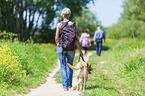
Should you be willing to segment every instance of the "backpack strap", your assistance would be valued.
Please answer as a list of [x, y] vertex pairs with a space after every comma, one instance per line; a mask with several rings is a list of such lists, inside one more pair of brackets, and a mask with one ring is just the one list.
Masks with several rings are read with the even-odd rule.
[[61, 30], [67, 25], [69, 21], [65, 22], [63, 21], [59, 22], [62, 24], [60, 30]]
[[61, 30], [62, 29], [69, 23], [67, 22], [65, 22], [61, 21], [63, 22], [61, 26]]
[[63, 31], [62, 32], [63, 28], [67, 25], [67, 23], [63, 21], [59, 22], [62, 24], [60, 30], [60, 35], [59, 36], [61, 44], [62, 43]]
[[[60, 30], [64, 30], [62, 29], [69, 23], [67, 22], [61, 21], [60, 23], [62, 24]], [[64, 63], [63, 60], [64, 49], [63, 51], [62, 49], [62, 63]], [[62, 40], [63, 32], [62, 34], [63, 31], [61, 31], [60, 35], [61, 33], [61, 38], [60, 36], [61, 39]], [[63, 42], [61, 40], [61, 43]]]

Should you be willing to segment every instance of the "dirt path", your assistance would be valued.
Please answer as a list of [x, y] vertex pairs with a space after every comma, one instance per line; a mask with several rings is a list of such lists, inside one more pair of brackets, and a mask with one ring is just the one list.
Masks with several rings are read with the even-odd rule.
[[[29, 94], [19, 95], [20, 96], [79, 96], [80, 93], [81, 95], [81, 92], [74, 90], [72, 90], [72, 89], [68, 91], [64, 91], [64, 90], [61, 83], [57, 83], [55, 82], [55, 78], [53, 78], [53, 77], [58, 70], [59, 72], [60, 65], [58, 60], [57, 62], [58, 66], [52, 71], [53, 72], [48, 75], [50, 76], [45, 79], [47, 80], [46, 83], [40, 85], [40, 87], [38, 87], [35, 89], [31, 89], [31, 92], [27, 93]], [[88, 61], [89, 60], [89, 56], [93, 55], [92, 54], [92, 52], [88, 52], [87, 55], [84, 56], [85, 61]], [[73, 86], [75, 86], [75, 81], [76, 81], [74, 77], [73, 79]], [[77, 53], [76, 55], [78, 55]]]

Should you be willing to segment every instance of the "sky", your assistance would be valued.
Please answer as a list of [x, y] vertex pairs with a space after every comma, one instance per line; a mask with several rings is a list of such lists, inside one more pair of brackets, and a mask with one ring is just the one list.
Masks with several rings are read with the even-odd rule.
[[123, 5], [123, 1], [125, 0], [94, 0], [95, 5], [94, 6], [91, 2], [88, 6], [90, 10], [91, 11], [95, 14], [99, 21], [101, 21], [101, 25], [105, 26], [103, 27], [108, 27], [118, 22], [119, 18], [122, 16], [119, 14], [123, 12], [123, 8], [121, 6]]

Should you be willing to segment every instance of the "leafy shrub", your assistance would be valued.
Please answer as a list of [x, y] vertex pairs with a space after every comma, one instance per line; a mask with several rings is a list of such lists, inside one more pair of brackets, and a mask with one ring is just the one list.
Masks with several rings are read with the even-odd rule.
[[0, 39], [11, 39], [12, 41], [13, 38], [19, 36], [17, 34], [9, 32], [8, 33], [5, 31], [1, 32], [0, 30]]
[[117, 39], [124, 38], [133, 38], [144, 39], [145, 35], [145, 22], [136, 20], [125, 20], [121, 21], [119, 23], [115, 24], [111, 27], [109, 27], [106, 31], [108, 37], [111, 38]]
[[22, 70], [22, 64], [21, 66], [19, 58], [18, 56], [14, 56], [13, 53], [12, 53], [10, 48], [6, 45], [2, 46], [1, 45], [0, 52], [0, 59], [1, 57], [0, 62], [0, 72], [1, 70], [0, 75], [0, 77], [3, 79], [0, 79], [6, 82], [12, 82], [14, 80], [19, 80], [22, 78], [20, 77], [26, 76], [26, 71], [24, 70]]
[[[33, 87], [33, 88], [38, 86], [46, 81], [46, 77], [48, 76], [48, 72], [50, 72], [53, 68], [56, 63], [57, 58], [56, 47], [55, 45], [49, 44], [43, 45], [35, 44], [30, 40], [24, 43], [18, 41], [4, 40], [3, 39], [1, 40], [0, 49], [1, 47], [0, 52], [0, 81], [1, 79], [0, 86], [0, 96], [7, 95], [8, 95], [12, 96], [17, 93], [25, 93], [29, 91], [29, 89]], [[4, 64], [4, 59], [7, 62], [5, 63]], [[8, 62], [8, 66], [7, 64]]]

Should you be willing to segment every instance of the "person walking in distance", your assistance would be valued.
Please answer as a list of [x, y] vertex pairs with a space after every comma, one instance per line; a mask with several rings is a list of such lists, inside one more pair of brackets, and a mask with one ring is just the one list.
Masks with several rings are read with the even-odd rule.
[[82, 54], [81, 49], [79, 44], [79, 40], [77, 36], [76, 27], [75, 22], [70, 21], [69, 18], [71, 14], [71, 10], [68, 8], [64, 8], [61, 13], [62, 18], [63, 16], [63, 21], [59, 22], [57, 25], [55, 39], [55, 41], [57, 45], [57, 54], [59, 58], [61, 70], [61, 74], [62, 84], [65, 91], [66, 91], [70, 88], [72, 87], [72, 82], [73, 70], [66, 64], [68, 63], [72, 65], [73, 65], [73, 62], [75, 54], [75, 43], [78, 48], [80, 54], [82, 57]]
[[86, 29], [85, 28], [84, 33], [81, 34], [80, 40], [83, 50], [83, 52], [82, 50], [83, 54], [87, 53], [88, 48], [91, 47], [91, 41], [89, 33], [88, 35], [88, 30]]
[[94, 34], [94, 45], [96, 45], [96, 52], [98, 56], [101, 56], [102, 46], [102, 39], [104, 39], [103, 42], [105, 43], [105, 35], [104, 31], [100, 29], [100, 26], [98, 26], [97, 29]]

